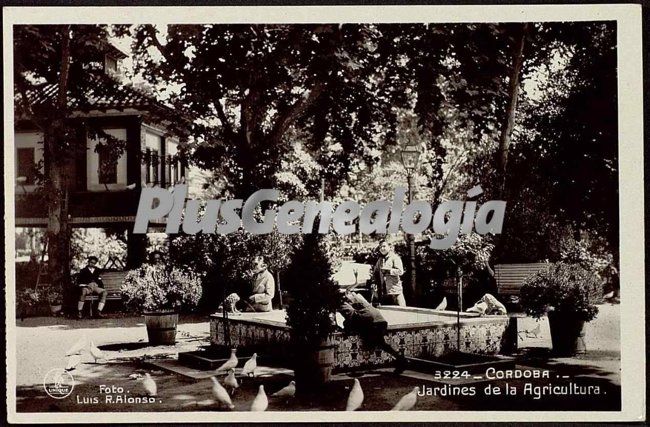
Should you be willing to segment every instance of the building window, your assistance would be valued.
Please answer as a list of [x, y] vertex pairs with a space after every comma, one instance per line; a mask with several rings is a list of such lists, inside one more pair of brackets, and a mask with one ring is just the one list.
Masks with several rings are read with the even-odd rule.
[[174, 184], [175, 183], [174, 178], [172, 174], [172, 156], [167, 154], [166, 159], [166, 179], [168, 183], [170, 186]]
[[175, 157], [174, 162], [174, 182], [177, 183], [180, 181], [180, 168], [179, 161], [177, 157]]
[[36, 168], [35, 159], [35, 148], [17, 148], [17, 177], [24, 177], [26, 180], [22, 184], [26, 185], [30, 185], [34, 184], [35, 180], [35, 172]]
[[149, 150], [149, 170], [147, 182], [149, 183], [158, 184], [159, 182], [159, 158], [157, 150]]
[[117, 161], [112, 154], [109, 149], [105, 147], [101, 148], [98, 147], [99, 164], [98, 175], [100, 184], [113, 184], [117, 183]]
[[104, 66], [106, 74], [110, 75], [114, 75], [117, 74], [118, 70], [118, 61], [113, 57], [106, 55], [105, 58]]

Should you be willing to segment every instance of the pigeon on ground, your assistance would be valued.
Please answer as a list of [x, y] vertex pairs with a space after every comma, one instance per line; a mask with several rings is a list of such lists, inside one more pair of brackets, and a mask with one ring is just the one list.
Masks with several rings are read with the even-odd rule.
[[228, 360], [221, 365], [217, 370], [218, 371], [228, 371], [229, 369], [233, 369], [237, 367], [238, 363], [238, 359], [236, 355], [236, 348], [232, 348], [234, 349], [231, 349], [231, 354]]
[[233, 394], [234, 392], [239, 386], [238, 382], [235, 376], [235, 370], [231, 368], [229, 373], [225, 379], [224, 378], [224, 383], [226, 386], [230, 388], [230, 393]]
[[447, 302], [446, 295], [441, 302], [435, 309], [436, 310], [445, 310], [447, 307]]
[[215, 376], [211, 377], [213, 384], [212, 392], [214, 396], [219, 403], [226, 406], [230, 409], [235, 408], [231, 400], [230, 396], [224, 387], [219, 383]]
[[354, 384], [349, 394], [346, 407], [346, 411], [353, 411], [357, 409], [363, 404], [364, 396], [359, 380], [355, 378], [354, 380]]
[[68, 356], [75, 354], [79, 354], [83, 351], [86, 346], [87, 341], [86, 336], [82, 336], [80, 339], [67, 350], [65, 355]]
[[258, 393], [251, 405], [251, 411], [255, 412], [266, 411], [268, 404], [268, 399], [266, 394], [264, 390], [264, 386], [260, 384]]
[[254, 372], [257, 367], [257, 363], [256, 359], [257, 357], [257, 353], [254, 353], [250, 359], [246, 362], [243, 368], [242, 373], [243, 376], [254, 376]]
[[406, 411], [411, 410], [414, 406], [417, 400], [417, 395], [419, 388], [415, 386], [411, 392], [403, 396], [391, 410], [394, 411]]
[[276, 392], [271, 395], [274, 397], [293, 397], [295, 394], [296, 390], [295, 381], [291, 381], [288, 385]]
[[71, 354], [67, 359], [67, 364], [65, 370], [68, 371], [74, 370], [78, 366], [81, 361], [81, 356], [78, 354]]
[[143, 380], [143, 386], [148, 396], [156, 396], [157, 394], [157, 385], [155, 381], [151, 376], [149, 373], [144, 373], [145, 377]]
[[90, 345], [89, 348], [91, 356], [95, 359], [95, 363], [100, 359], [105, 359], [105, 357], [102, 351], [97, 347], [95, 345], [93, 341], [90, 341]]

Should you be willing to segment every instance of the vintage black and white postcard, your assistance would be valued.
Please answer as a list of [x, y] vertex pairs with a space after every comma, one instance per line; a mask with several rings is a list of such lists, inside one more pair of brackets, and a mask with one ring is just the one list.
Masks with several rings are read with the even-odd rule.
[[641, 6], [630, 4], [574, 5], [141, 7], [13, 7], [4, 9], [4, 94], [7, 411], [11, 423], [339, 421], [645, 421], [645, 316]]

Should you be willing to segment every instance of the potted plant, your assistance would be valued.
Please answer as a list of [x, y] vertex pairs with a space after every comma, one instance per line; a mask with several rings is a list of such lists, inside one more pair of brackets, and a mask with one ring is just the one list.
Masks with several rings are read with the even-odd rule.
[[46, 297], [50, 307], [50, 310], [53, 315], [57, 315], [62, 310], [63, 298], [63, 294], [60, 286], [50, 286], [47, 291]]
[[21, 321], [26, 317], [33, 315], [41, 302], [42, 298], [41, 292], [36, 289], [26, 288], [19, 292], [17, 296], [18, 311]]
[[542, 270], [527, 280], [522, 287], [520, 294], [520, 301], [522, 306], [528, 314], [536, 318], [548, 315], [554, 354], [566, 356], [586, 351], [584, 343], [584, 327], [585, 323], [595, 318], [598, 312], [596, 305], [602, 297], [602, 284], [598, 276], [593, 272], [584, 268], [578, 264], [558, 263], [553, 265], [547, 270]]
[[197, 276], [189, 272], [185, 272], [175, 267], [170, 267], [162, 265], [151, 265], [145, 264], [139, 268], [128, 272], [121, 289], [126, 308], [144, 314], [149, 341], [152, 345], [173, 345], [175, 341], [179, 311], [195, 308], [201, 298], [201, 286]]
[[295, 358], [294, 363], [297, 389], [300, 393], [306, 389], [329, 381], [334, 362], [334, 346], [331, 337], [336, 330], [335, 313], [340, 306], [341, 298], [338, 285], [332, 280], [332, 265], [324, 239], [320, 234], [309, 234], [305, 236], [302, 248], [296, 251], [291, 264], [285, 275], [285, 282], [290, 290], [292, 298], [287, 310], [287, 324], [291, 329], [291, 345]]

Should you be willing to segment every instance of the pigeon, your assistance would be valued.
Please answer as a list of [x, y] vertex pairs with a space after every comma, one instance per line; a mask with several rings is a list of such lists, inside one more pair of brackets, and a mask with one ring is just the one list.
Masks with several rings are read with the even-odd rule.
[[417, 400], [417, 395], [419, 388], [415, 386], [411, 392], [403, 396], [391, 410], [394, 411], [407, 411], [412, 409], [415, 404]]
[[538, 336], [541, 331], [541, 325], [542, 324], [538, 323], [535, 328], [529, 331], [525, 331], [526, 333], [526, 337], [529, 338], [538, 338]]
[[78, 354], [71, 354], [67, 359], [67, 364], [65, 370], [68, 371], [74, 370], [78, 366], [81, 361], [81, 356]]
[[266, 394], [264, 390], [264, 386], [260, 384], [258, 393], [251, 405], [251, 411], [256, 412], [266, 411], [268, 404], [268, 399]]
[[100, 359], [105, 359], [105, 357], [103, 353], [99, 348], [95, 346], [93, 341], [90, 341], [90, 345], [89, 348], [91, 356], [95, 359], [95, 363]]
[[231, 369], [233, 369], [237, 367], [239, 361], [236, 355], [236, 348], [232, 348], [234, 349], [231, 349], [231, 354], [229, 359], [220, 366], [217, 370], [218, 371], [227, 371]]
[[443, 297], [443, 299], [439, 305], [434, 309], [436, 310], [445, 310], [447, 307], [447, 301], [446, 297]]
[[225, 379], [224, 380], [224, 384], [231, 389], [231, 394], [233, 394], [235, 390], [239, 387], [239, 385], [235, 376], [235, 370], [231, 368], [229, 373]]
[[354, 384], [349, 394], [346, 407], [346, 411], [353, 411], [357, 409], [363, 404], [364, 396], [359, 380], [355, 378], [354, 380]]
[[273, 394], [272, 395], [272, 396], [277, 397], [293, 397], [295, 394], [296, 390], [295, 381], [291, 381], [288, 385]]
[[230, 396], [224, 387], [223, 387], [214, 376], [211, 379], [213, 383], [213, 387], [212, 390], [213, 394], [218, 402], [226, 406], [230, 409], [235, 408], [231, 400]]
[[68, 356], [75, 354], [79, 354], [83, 351], [86, 346], [86, 336], [82, 336], [80, 339], [67, 350], [65, 355]]
[[156, 396], [157, 394], [157, 387], [156, 383], [149, 373], [144, 373], [145, 377], [143, 380], [143, 386], [148, 396]]
[[254, 353], [252, 356], [245, 364], [242, 371], [242, 375], [247, 376], [254, 376], [254, 372], [257, 367], [257, 363], [256, 359], [257, 357], [257, 353]]

